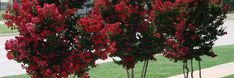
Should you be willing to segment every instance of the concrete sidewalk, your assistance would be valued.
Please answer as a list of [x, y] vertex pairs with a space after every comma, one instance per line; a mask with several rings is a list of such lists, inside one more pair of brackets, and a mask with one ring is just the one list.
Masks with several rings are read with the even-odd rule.
[[[233, 75], [234, 73], [234, 62], [230, 62], [232, 63], [221, 64], [223, 65], [218, 65], [213, 67], [207, 68], [201, 70], [202, 74], [202, 78], [220, 78], [225, 77], [231, 75]], [[167, 77], [170, 78], [184, 78], [184, 75], [182, 74], [174, 76], [171, 77]], [[199, 78], [199, 70], [198, 70], [194, 72], [194, 78]], [[189, 73], [189, 77], [190, 75], [192, 73]]]

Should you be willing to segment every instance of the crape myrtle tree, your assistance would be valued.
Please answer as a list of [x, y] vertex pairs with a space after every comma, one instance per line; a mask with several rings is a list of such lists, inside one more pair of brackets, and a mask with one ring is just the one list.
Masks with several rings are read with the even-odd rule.
[[[134, 78], [134, 67], [137, 62], [144, 62], [144, 66], [142, 70], [142, 75], [140, 77], [145, 78], [145, 73], [146, 73], [149, 60], [155, 60], [155, 54], [160, 54], [158, 53], [162, 52], [163, 46], [163, 42], [165, 42], [161, 38], [160, 32], [157, 32], [154, 27], [150, 21], [152, 21], [151, 14], [152, 9], [151, 6], [151, 1], [149, 0], [94, 0], [94, 5], [92, 10], [90, 14], [89, 15], [84, 17], [77, 21], [77, 23], [81, 29], [84, 35], [89, 39], [97, 38], [98, 41], [92, 41], [98, 46], [107, 43], [111, 46], [106, 48], [110, 50], [111, 50], [109, 56], [112, 57], [118, 57], [122, 60], [115, 60], [114, 59], [115, 63], [122, 65], [124, 69], [125, 68], [127, 72], [128, 78]], [[130, 74], [129, 70], [131, 70], [131, 76]], [[94, 46], [89, 46], [92, 47], [96, 47]]]
[[102, 38], [96, 38], [102, 34], [94, 35], [90, 35], [92, 39], [87, 39], [93, 41], [91, 42], [84, 41], [88, 38], [80, 36], [85, 34], [77, 30], [79, 29], [76, 22], [81, 16], [77, 14], [77, 10], [85, 6], [84, 3], [88, 0], [20, 0], [20, 3], [14, 2], [7, 10], [4, 16], [7, 26], [13, 29], [17, 29], [19, 31], [19, 35], [14, 38], [16, 39], [7, 40], [5, 46], [6, 51], [7, 49], [7, 56], [10, 60], [14, 60], [22, 64], [22, 66], [26, 71], [32, 78], [67, 78], [71, 74], [75, 74], [74, 77], [77, 76], [83, 78], [89, 78], [88, 74], [86, 73], [90, 67], [95, 67], [95, 61], [99, 58], [106, 59], [107, 50], [110, 51], [109, 49], [101, 48], [103, 47], [107, 47], [107, 42], [98, 42]]
[[[220, 26], [223, 24], [223, 20], [226, 18], [225, 14], [226, 14], [228, 10], [228, 6], [225, 5], [223, 6], [220, 5], [220, 0], [177, 0], [174, 2], [167, 1], [157, 0], [159, 2], [155, 2], [155, 7], [152, 7], [155, 9], [153, 23], [158, 27], [157, 30], [162, 33], [164, 38], [167, 39], [165, 43], [167, 45], [164, 50], [163, 55], [167, 58], [176, 62], [179, 61], [183, 62], [183, 66], [184, 78], [188, 78], [189, 74], [189, 69], [188, 64], [189, 60], [191, 64], [190, 70], [191, 68], [191, 78], [193, 78], [193, 60], [195, 60], [199, 62], [199, 69], [201, 69], [200, 62], [202, 61], [201, 57], [204, 56], [208, 56], [215, 57], [216, 55], [213, 50], [212, 48], [218, 36], [222, 36], [226, 34], [226, 33], [223, 26]], [[200, 78], [201, 78], [201, 71], [200, 73]], [[186, 75], [185, 73], [186, 70]]]
[[[95, 0], [91, 10], [87, 15], [83, 16], [77, 15], [77, 11], [85, 6], [86, 0], [21, 0], [19, 4], [15, 2], [9, 7], [4, 16], [7, 26], [13, 29], [17, 29], [19, 31], [19, 35], [15, 37], [15, 39], [8, 40], [5, 45], [5, 49], [7, 50], [7, 57], [12, 60], [22, 63], [22, 67], [26, 69], [27, 73], [33, 78], [50, 78], [57, 77], [55, 78], [67, 77], [71, 74], [75, 74], [74, 77], [77, 76], [83, 78], [89, 78], [87, 71], [92, 67], [95, 67], [95, 60], [100, 59], [106, 60], [108, 57], [118, 57], [122, 60], [115, 60], [115, 63], [122, 65], [127, 70], [128, 78], [134, 78], [134, 67], [137, 62], [144, 62], [141, 78], [145, 78], [149, 60], [154, 60], [156, 59], [155, 55], [162, 53], [165, 57], [175, 61], [181, 61], [184, 63], [183, 68], [186, 69], [187, 73], [184, 77], [188, 77], [188, 61], [197, 60], [200, 65], [201, 56], [205, 55], [214, 57], [215, 55], [212, 49], [213, 44], [217, 37], [226, 34], [221, 26], [227, 12], [228, 8], [227, 6], [221, 6], [217, 4], [219, 0], [140, 0]], [[191, 66], [191, 70], [193, 71], [193, 66]], [[129, 71], [129, 70], [131, 70], [131, 77]]]

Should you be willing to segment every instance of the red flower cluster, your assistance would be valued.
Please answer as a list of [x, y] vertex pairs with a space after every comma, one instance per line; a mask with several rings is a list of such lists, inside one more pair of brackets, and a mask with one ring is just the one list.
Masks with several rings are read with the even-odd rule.
[[[87, 71], [89, 66], [94, 66], [95, 62], [94, 56], [92, 52], [88, 51], [83, 52], [80, 48], [80, 44], [77, 38], [78, 34], [72, 34], [78, 32], [73, 30], [72, 31], [71, 26], [76, 27], [76, 23], [72, 24], [70, 23], [78, 18], [76, 18], [73, 20], [69, 20], [70, 18], [75, 16], [75, 11], [81, 7], [86, 0], [74, 0], [76, 4], [71, 4], [69, 0], [67, 0], [61, 3], [60, 1], [35, 0], [21, 0], [20, 4], [14, 2], [13, 6], [8, 9], [4, 17], [8, 26], [13, 28], [17, 28], [19, 32], [19, 36], [14, 39], [8, 40], [5, 45], [6, 45], [5, 49], [8, 51], [7, 56], [10, 59], [16, 60], [18, 62], [23, 63], [23, 66], [26, 70], [29, 75], [33, 78], [49, 78], [53, 77], [60, 78], [67, 78], [69, 74], [73, 74], [76, 72], [78, 76], [82, 76]], [[87, 75], [82, 78], [89, 78]], [[96, 29], [98, 28], [93, 28]]]
[[78, 22], [82, 27], [84, 31], [92, 33], [90, 32], [96, 32], [101, 31], [101, 30], [103, 27], [104, 21], [101, 16], [102, 15], [92, 14], [94, 15], [89, 15], [91, 16], [87, 17], [80, 19], [80, 21]]
[[[82, 18], [79, 20], [77, 20], [77, 24], [80, 29], [81, 27], [81, 30], [78, 30], [82, 32], [78, 38], [80, 41], [82, 46], [81, 47], [81, 48], [85, 48], [87, 50], [93, 51], [98, 57], [99, 58], [104, 60], [107, 59], [108, 54], [113, 53], [116, 51], [115, 46], [115, 42], [110, 42], [110, 40], [108, 38], [108, 33], [113, 35], [117, 34], [121, 32], [119, 29], [118, 31], [119, 25], [118, 23], [114, 24], [104, 24], [104, 21], [101, 15], [97, 14], [96, 15], [94, 11], [93, 13], [88, 16], [86, 16]], [[87, 42], [90, 44], [85, 43], [83, 42]], [[91, 46], [87, 48], [86, 46]]]
[[[221, 24], [217, 22], [222, 22], [225, 17], [226, 12], [222, 12], [225, 14], [223, 15], [221, 10], [222, 8], [211, 2], [211, 3], [204, 1], [187, 0], [183, 1], [181, 0], [177, 0], [174, 2], [166, 1], [164, 2], [160, 0], [154, 5], [154, 13], [155, 15], [154, 20], [156, 26], [161, 27], [157, 30], [165, 33], [164, 37], [166, 40], [165, 44], [169, 47], [165, 48], [163, 53], [165, 57], [175, 60], [175, 61], [180, 60], [184, 62], [191, 59], [195, 59], [199, 61], [201, 60], [201, 56], [205, 55], [214, 57], [215, 55], [213, 51], [212, 52], [212, 47], [214, 43], [218, 36], [221, 36], [225, 34], [225, 33], [222, 27], [221, 29]], [[170, 8], [169, 10], [165, 10], [160, 8]], [[216, 18], [219, 17], [221, 18]]]
[[101, 59], [105, 60], [109, 57], [118, 57], [122, 59], [115, 62], [123, 66], [126, 70], [133, 69], [138, 61], [144, 61], [146, 66], [149, 60], [155, 60], [155, 54], [163, 53], [162, 54], [169, 59], [185, 61], [196, 58], [194, 59], [200, 61], [202, 55], [215, 56], [214, 52], [212, 51], [212, 47], [217, 37], [226, 34], [221, 26], [229, 7], [227, 6], [221, 7], [215, 3], [210, 3], [206, 0], [157, 0], [94, 0], [94, 4], [89, 14], [83, 17], [76, 14], [77, 9], [81, 9], [84, 5], [85, 0], [21, 0], [20, 4], [15, 2], [6, 12], [4, 18], [8, 27], [14, 28], [19, 30], [19, 35], [14, 39], [8, 40], [5, 45], [5, 49], [8, 51], [7, 56], [10, 60], [14, 60], [18, 62], [22, 63], [28, 74], [33, 78], [49, 78], [53, 77], [58, 78], [66, 78], [71, 74], [75, 74], [82, 78], [89, 78], [87, 71], [88, 71], [90, 67], [94, 67], [96, 59]]
[[178, 4], [183, 3], [187, 4], [195, 2], [197, 0], [176, 0], [175, 4], [176, 2]]
[[[174, 3], [169, 0], [165, 1], [165, 2], [161, 0], [153, 0], [152, 3], [153, 4], [152, 7], [154, 10], [152, 11], [156, 10], [160, 12], [168, 11], [172, 11], [174, 9], [175, 5]], [[178, 2], [178, 0], [175, 1]]]
[[[110, 54], [111, 57], [119, 57], [123, 60], [118, 61], [124, 68], [129, 69], [134, 68], [135, 64], [139, 61], [142, 61], [154, 59], [154, 54], [161, 52], [162, 48], [159, 48], [163, 45], [161, 45], [162, 41], [158, 37], [152, 36], [157, 31], [147, 31], [151, 26], [150, 25], [149, 18], [151, 14], [151, 10], [149, 7], [151, 6], [145, 7], [150, 3], [143, 1], [139, 1], [121, 0], [117, 1], [101, 0], [95, 0], [94, 3], [94, 8], [89, 15], [77, 21], [80, 26], [78, 26], [84, 30], [86, 34], [85, 38], [91, 39], [91, 41], [87, 40], [88, 42], [92, 43], [93, 48], [91, 48], [99, 53], [99, 51], [106, 51], [107, 54], [103, 54], [105, 55]], [[157, 34], [161, 35], [160, 33]], [[85, 35], [84, 33], [82, 36]], [[141, 34], [136, 34], [139, 33]]]

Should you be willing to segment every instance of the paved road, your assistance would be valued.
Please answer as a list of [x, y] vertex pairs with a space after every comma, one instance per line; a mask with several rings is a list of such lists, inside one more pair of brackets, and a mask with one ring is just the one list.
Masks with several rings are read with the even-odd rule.
[[[8, 40], [12, 38], [14, 38], [14, 36], [0, 36], [0, 77], [12, 75], [16, 75], [26, 73], [24, 72], [26, 71], [22, 70], [21, 65], [13, 61], [9, 61], [6, 57], [6, 52], [4, 48], [4, 44], [6, 40]], [[224, 26], [226, 26], [227, 27], [226, 32], [227, 30], [228, 34], [222, 37], [217, 40], [215, 46], [227, 45], [231, 45], [234, 44], [234, 20], [226, 20]], [[95, 61], [98, 63], [100, 63], [111, 62], [112, 60], [113, 59], [109, 59], [105, 61], [99, 60]]]
[[234, 20], [226, 20], [224, 24], [224, 27], [226, 27], [227, 35], [225, 35], [221, 37], [215, 42], [215, 46], [227, 45], [231, 45], [234, 44]]
[[15, 36], [1, 36], [0, 39], [0, 77], [4, 76], [15, 75], [21, 74], [25, 73], [25, 70], [22, 69], [20, 64], [14, 61], [9, 61], [6, 56], [6, 52], [4, 48], [5, 47], [4, 45], [6, 40], [11, 39], [15, 38], [13, 37]]

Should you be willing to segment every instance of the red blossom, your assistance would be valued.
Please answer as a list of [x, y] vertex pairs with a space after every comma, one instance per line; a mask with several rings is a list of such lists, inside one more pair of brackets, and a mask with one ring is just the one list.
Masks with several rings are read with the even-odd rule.
[[182, 32], [175, 32], [175, 37], [181, 42], [185, 41], [184, 40]]
[[176, 2], [177, 4], [182, 3], [188, 4], [194, 2], [196, 0], [176, 0]]
[[196, 40], [198, 38], [196, 37], [198, 36], [194, 35], [190, 37], [192, 40]]
[[181, 50], [182, 55], [186, 56], [189, 52], [190, 51], [189, 47], [182, 47]]
[[79, 78], [90, 78], [88, 74], [89, 73], [85, 73]]
[[121, 23], [117, 22], [113, 24], [106, 24], [105, 26], [107, 29], [107, 33], [108, 31], [111, 36], [112, 36], [120, 34], [122, 30], [120, 28], [120, 24]]
[[14, 54], [13, 56], [12, 52], [8, 52], [7, 54], [7, 58], [10, 60], [14, 59]]
[[51, 78], [49, 77], [58, 78], [67, 78], [69, 74], [76, 72], [80, 72], [81, 75], [87, 70], [85, 70], [89, 65], [93, 66], [92, 62], [97, 59], [92, 59], [93, 56], [88, 56], [88, 54], [85, 54], [86, 57], [84, 58], [77, 57], [78, 55], [83, 53], [78, 50], [80, 43], [76, 40], [73, 39], [80, 35], [73, 33], [79, 33], [72, 28], [76, 28], [76, 23], [71, 24], [70, 22], [73, 22], [79, 18], [74, 18], [76, 9], [82, 8], [81, 7], [86, 0], [74, 0], [80, 5], [73, 5], [69, 0], [62, 3], [57, 1], [35, 0], [21, 0], [20, 3], [16, 2], [13, 3], [12, 7], [8, 7], [8, 8], [4, 17], [5, 21], [6, 19], [6, 24], [10, 27], [18, 29], [19, 35], [15, 37], [15, 39], [8, 40], [5, 44], [5, 49], [8, 51], [7, 56], [10, 59], [12, 59], [24, 64], [23, 68], [26, 69], [27, 73], [33, 78]]
[[[177, 61], [185, 61], [190, 60], [195, 58], [197, 60], [202, 58], [199, 57], [204, 55], [211, 56], [215, 56], [214, 52], [212, 51], [212, 47], [214, 43], [214, 42], [218, 37], [219, 36], [224, 35], [225, 32], [222, 28], [221, 24], [218, 24], [218, 22], [223, 22], [225, 15], [227, 12], [228, 7], [226, 5], [223, 10], [222, 8], [223, 7], [212, 7], [210, 6], [216, 5], [220, 3], [220, 0], [199, 1], [193, 0], [177, 0], [173, 3], [171, 4], [164, 2], [162, 2], [162, 0], [157, 1], [159, 2], [155, 2], [153, 6], [155, 11], [151, 11], [155, 13], [153, 22], [155, 23], [155, 26], [160, 26], [157, 31], [163, 32], [163, 37], [167, 39], [165, 43], [168, 47], [164, 49], [164, 51], [163, 55], [167, 58]], [[170, 10], [164, 10], [169, 7], [162, 5], [172, 5], [175, 7], [169, 9], [172, 9]], [[213, 8], [220, 9], [222, 9], [221, 11], [218, 11]], [[203, 15], [207, 17], [206, 18], [202, 17]], [[168, 20], [170, 21], [165, 22], [163, 21]], [[210, 18], [214, 18], [215, 19], [210, 19]], [[161, 16], [157, 16], [157, 14], [159, 15]], [[209, 20], [209, 22], [207, 21], [205, 20]], [[198, 9], [193, 9], [196, 8]]]
[[156, 33], [152, 35], [158, 38], [162, 37], [161, 36], [161, 34], [160, 33]]
[[[83, 5], [86, 0], [66, 0], [62, 1], [56, 0], [21, 0], [20, 5], [16, 2], [13, 3], [12, 7], [8, 7], [4, 18], [8, 27], [15, 28], [19, 31], [19, 35], [15, 39], [7, 40], [5, 47], [8, 59], [17, 61], [23, 64], [26, 71], [33, 78], [67, 78], [71, 74], [77, 73], [82, 78], [90, 78], [87, 72], [90, 68], [95, 66], [95, 62], [98, 58], [104, 60], [112, 56], [122, 58], [119, 62], [125, 69], [133, 69], [138, 61], [154, 60], [155, 59], [154, 55], [162, 53], [167, 58], [175, 60], [182, 60], [184, 61], [202, 56], [202, 55], [215, 56], [214, 52], [211, 51], [213, 45], [205, 43], [211, 40], [213, 41], [217, 39], [218, 34], [225, 34], [222, 29], [219, 29], [220, 25], [219, 23], [222, 22], [229, 8], [229, 7], [225, 5], [222, 10], [221, 7], [212, 7], [216, 9], [201, 5], [206, 1], [186, 0], [178, 0], [174, 1], [170, 0], [150, 0], [150, 2], [145, 1], [121, 0], [94, 0], [94, 5], [88, 15], [84, 16], [77, 14], [77, 9], [80, 9], [85, 6]], [[215, 11], [220, 8], [223, 12]], [[199, 18], [202, 16], [206, 16], [208, 18]], [[217, 5], [210, 3], [206, 3], [210, 5]], [[204, 7], [209, 10], [203, 10]], [[215, 20], [209, 19], [211, 18], [215, 18]]]
[[185, 21], [183, 20], [181, 21], [179, 22], [181, 23], [176, 24], [175, 27], [177, 31], [181, 31], [185, 29]]
[[83, 28], [85, 31], [90, 32], [96, 32], [100, 31], [103, 25], [103, 20], [101, 16], [102, 15], [91, 14], [93, 15], [87, 16], [85, 17], [80, 19], [78, 22]]
[[135, 64], [135, 59], [133, 57], [129, 56], [127, 57], [122, 59], [123, 61], [123, 65], [126, 66], [127, 69], [132, 68], [134, 68]]
[[113, 42], [107, 47], [107, 51], [108, 51], [112, 54], [116, 53], [117, 49], [116, 47], [115, 49], [116, 43], [117, 42]]
[[229, 5], [225, 4], [223, 7], [223, 11], [225, 14], [228, 13], [229, 9], [230, 9]]

